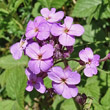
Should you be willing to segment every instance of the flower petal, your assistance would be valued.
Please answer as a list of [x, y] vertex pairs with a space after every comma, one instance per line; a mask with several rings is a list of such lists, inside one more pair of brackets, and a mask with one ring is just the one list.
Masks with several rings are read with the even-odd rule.
[[94, 65], [94, 67], [88, 66], [90, 67], [86, 67], [84, 70], [84, 72], [85, 76], [90, 77], [91, 77], [95, 74], [97, 74], [97, 69]]
[[52, 67], [53, 63], [53, 59], [51, 57], [50, 59], [41, 61], [40, 64], [40, 69], [44, 72], [45, 72]]
[[26, 91], [27, 90], [28, 91], [32, 91], [33, 90], [33, 86], [30, 82], [29, 80], [27, 83]]
[[73, 18], [68, 16], [66, 16], [66, 18], [64, 20], [65, 27], [68, 29], [70, 29], [71, 26], [73, 22]]
[[38, 39], [41, 40], [45, 40], [49, 37], [50, 33], [49, 31], [45, 31], [43, 32], [39, 32], [37, 36]]
[[35, 85], [35, 89], [41, 93], [44, 93], [46, 89], [43, 83], [43, 79], [39, 77], [37, 79], [37, 83]]
[[63, 29], [64, 31], [63, 27], [62, 27], [58, 24], [52, 24], [51, 30], [51, 34], [54, 36], [58, 36], [62, 34], [63, 34]]
[[70, 87], [69, 89], [68, 85], [64, 84], [64, 89], [62, 95], [64, 98], [68, 99], [72, 98], [71, 92], [70, 91]]
[[43, 46], [42, 46], [40, 50], [40, 52], [42, 55], [42, 59], [47, 59], [53, 56], [54, 49], [52, 45], [51, 44], [47, 44]]
[[92, 62], [95, 66], [99, 66], [99, 64], [100, 56], [97, 54], [95, 54], [93, 58]]
[[14, 44], [10, 47], [10, 51], [13, 57], [13, 58], [17, 60], [21, 58], [23, 51], [22, 47], [20, 47], [20, 43], [19, 42]]
[[64, 16], [64, 12], [63, 11], [59, 11], [59, 12], [54, 13], [56, 14], [51, 15], [50, 14], [51, 18], [47, 20], [48, 22], [53, 23], [60, 21]]
[[70, 90], [70, 92], [72, 96], [73, 97], [77, 96], [78, 92], [78, 88], [76, 86], [72, 85], [68, 85], [68, 86]]
[[80, 79], [80, 74], [76, 72], [66, 72], [64, 73], [68, 74], [68, 78], [66, 79], [66, 83], [69, 85], [74, 85], [79, 83], [81, 78]]
[[84, 27], [79, 24], [73, 24], [70, 29], [68, 33], [70, 35], [77, 36], [81, 36], [84, 32]]
[[40, 12], [43, 17], [47, 18], [49, 16], [49, 12], [50, 12], [48, 8], [42, 8]]
[[36, 36], [37, 34], [37, 32], [35, 32], [35, 27], [34, 22], [30, 20], [27, 25], [26, 30], [26, 31], [25, 35], [27, 39], [30, 39]]
[[39, 25], [46, 22], [46, 21], [42, 16], [38, 16], [34, 19], [34, 23], [35, 27], [39, 27]]
[[30, 60], [28, 64], [29, 68], [33, 73], [38, 74], [40, 73], [40, 69], [39, 64], [40, 66], [40, 61], [38, 60]]
[[33, 59], [37, 59], [37, 56], [39, 53], [40, 48], [38, 44], [34, 42], [30, 44], [29, 44], [26, 49], [26, 53], [29, 57]]
[[75, 41], [75, 38], [68, 35], [64, 33], [65, 34], [63, 34], [59, 36], [59, 40], [60, 44], [62, 44], [64, 46], [70, 46], [74, 45]]
[[84, 49], [83, 49], [79, 52], [79, 56], [82, 61], [87, 62], [88, 62], [88, 57]]
[[60, 95], [63, 93], [64, 87], [64, 83], [60, 83], [52, 82], [52, 86], [55, 90], [56, 93]]
[[93, 52], [91, 48], [87, 47], [88, 48], [85, 48], [86, 55], [87, 55], [89, 59], [93, 59]]
[[58, 66], [54, 67], [51, 69], [50, 69], [48, 73], [47, 73], [49, 78], [53, 81], [57, 83], [61, 83], [62, 82], [61, 78], [65, 78], [63, 71], [64, 70], [60, 67], [56, 67]]

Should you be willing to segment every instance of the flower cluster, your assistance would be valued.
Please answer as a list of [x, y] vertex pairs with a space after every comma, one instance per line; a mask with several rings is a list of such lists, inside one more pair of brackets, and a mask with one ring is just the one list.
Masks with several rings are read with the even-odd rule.
[[[27, 67], [25, 72], [28, 80], [26, 90], [28, 91], [32, 91], [34, 87], [38, 92], [43, 93], [44, 93], [49, 90], [49, 91], [52, 89], [52, 91], [58, 94], [63, 96], [63, 97], [68, 99], [74, 97], [76, 97], [78, 93], [78, 88], [75, 86], [80, 83], [81, 77], [77, 70], [74, 73], [72, 70], [69, 66], [67, 62], [68, 61], [67, 59], [74, 50], [73, 45], [74, 47], [75, 41], [75, 37], [80, 37], [84, 32], [84, 27], [79, 24], [73, 24], [73, 18], [68, 16], [64, 17], [64, 12], [62, 11], [56, 12], [56, 8], [52, 8], [50, 11], [48, 8], [44, 8], [40, 11], [42, 16], [38, 16], [32, 21], [31, 19], [28, 23], [26, 28], [25, 39], [23, 36], [20, 41], [11, 46], [10, 50], [12, 55], [13, 55], [13, 58], [17, 60], [21, 58], [22, 54], [27, 55], [30, 59], [28, 63], [28, 67]], [[81, 50], [79, 53], [80, 60], [74, 60], [77, 61], [81, 65], [84, 67], [84, 74], [88, 77], [92, 77], [92, 76], [97, 74], [97, 66], [99, 66], [100, 58], [100, 56], [96, 54], [94, 56], [92, 49], [88, 47], [86, 48]], [[51, 80], [52, 80], [52, 86], [53, 88], [46, 88], [44, 84], [43, 80], [46, 76], [47, 77]], [[64, 69], [59, 66], [55, 66], [55, 64], [59, 62], [59, 60], [65, 63], [65, 67]], [[109, 55], [105, 57], [109, 59], [110, 59], [110, 55]], [[61, 20], [62, 20], [64, 19], [64, 24], [62, 24]]]

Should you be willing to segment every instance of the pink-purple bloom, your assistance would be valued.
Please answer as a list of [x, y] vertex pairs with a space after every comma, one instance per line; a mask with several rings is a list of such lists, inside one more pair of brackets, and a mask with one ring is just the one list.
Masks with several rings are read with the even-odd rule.
[[30, 44], [29, 44], [26, 49], [26, 53], [31, 59], [28, 64], [29, 68], [33, 73], [38, 74], [41, 72], [39, 71], [43, 71], [44, 72], [48, 70], [53, 64], [53, 58], [52, 58], [54, 50], [53, 46], [51, 44], [47, 44], [41, 47], [36, 43], [34, 42]]
[[48, 76], [52, 81], [52, 85], [55, 90], [57, 94], [61, 95], [65, 98], [68, 99], [74, 97], [78, 94], [78, 89], [75, 85], [79, 83], [80, 81], [80, 74], [75, 71], [76, 72], [72, 72], [72, 70], [68, 69], [64, 69], [64, 70], [60, 67], [56, 67], [58, 66], [54, 67], [50, 70], [49, 69]]
[[46, 20], [50, 23], [54, 23], [60, 21], [64, 16], [64, 12], [62, 11], [56, 12], [56, 9], [55, 8], [51, 8], [51, 10], [48, 9], [48, 8], [45, 8], [41, 9], [41, 14], [45, 19]]
[[84, 73], [87, 77], [92, 77], [92, 76], [97, 74], [97, 66], [99, 66], [99, 64], [100, 56], [97, 54], [94, 55], [92, 49], [87, 47], [87, 48], [84, 49], [79, 52], [79, 56], [82, 61], [85, 62], [85, 66]]
[[59, 36], [59, 40], [60, 44], [62, 44], [64, 46], [71, 46], [75, 43], [75, 39], [74, 36], [80, 36], [84, 33], [84, 29], [83, 26], [82, 26], [79, 24], [72, 24], [73, 22], [73, 18], [68, 16], [64, 19], [64, 24], [63, 25], [59, 24], [53, 24], [51, 30], [52, 35], [55, 36]]
[[27, 40], [21, 39], [20, 42], [18, 42], [14, 44], [10, 47], [10, 51], [13, 56], [13, 58], [17, 60], [21, 58], [22, 55], [24, 50], [26, 47], [28, 43]]
[[34, 87], [38, 92], [43, 93], [44, 93], [46, 89], [44, 85], [43, 80], [41, 77], [37, 77], [37, 75], [32, 72], [28, 67], [25, 72], [28, 78], [28, 80], [26, 90], [28, 91], [32, 91]]
[[31, 38], [35, 37], [40, 40], [44, 40], [48, 38], [50, 34], [49, 27], [46, 20], [42, 17], [40, 16], [37, 17], [33, 20], [35, 21], [30, 20], [27, 25], [26, 31], [25, 35], [27, 39], [31, 39]]

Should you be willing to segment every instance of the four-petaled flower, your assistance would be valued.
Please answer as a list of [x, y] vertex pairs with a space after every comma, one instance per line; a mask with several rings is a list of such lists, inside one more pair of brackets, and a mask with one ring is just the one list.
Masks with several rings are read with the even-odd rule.
[[60, 44], [62, 44], [64, 46], [71, 46], [75, 43], [75, 39], [74, 36], [80, 36], [84, 33], [84, 29], [83, 26], [82, 26], [79, 24], [72, 24], [73, 22], [73, 18], [67, 16], [64, 20], [64, 24], [63, 25], [59, 24], [53, 24], [51, 30], [52, 35], [55, 36], [59, 36], [59, 40]]
[[30, 20], [27, 25], [26, 32], [25, 34], [27, 39], [31, 39], [31, 38], [35, 37], [40, 40], [44, 40], [48, 38], [50, 34], [49, 27], [46, 20], [42, 17], [40, 16], [37, 17], [33, 20], [35, 21]]
[[76, 86], [74, 86], [80, 82], [80, 74], [76, 72], [72, 72], [70, 69], [66, 69], [64, 70], [60, 67], [53, 67], [50, 71], [49, 69], [48, 76], [52, 81], [52, 85], [55, 90], [57, 94], [62, 95], [63, 97], [68, 99], [74, 97], [78, 94], [78, 90]]
[[26, 53], [31, 59], [28, 64], [30, 70], [34, 72], [35, 74], [39, 74], [41, 70], [42, 71], [44, 72], [47, 71], [53, 64], [53, 58], [52, 58], [54, 50], [53, 46], [49, 44], [47, 44], [41, 47], [36, 43], [35, 42], [30, 44], [29, 44], [26, 49]]
[[79, 56], [82, 61], [85, 62], [86, 68], [85, 66], [84, 73], [87, 77], [92, 77], [92, 76], [97, 74], [97, 66], [99, 66], [99, 64], [100, 56], [96, 54], [94, 55], [92, 50], [90, 49], [92, 48], [88, 48], [88, 47], [84, 49], [79, 52]]
[[[61, 20], [64, 17], [64, 12], [63, 11], [56, 12], [56, 9], [55, 8], [51, 8], [51, 10], [49, 10], [48, 8], [43, 8], [43, 9], [41, 9], [41, 14], [45, 18], [45, 20], [47, 20], [49, 23], [54, 23]], [[56, 12], [56, 13], [55, 12]]]
[[28, 67], [25, 72], [28, 78], [28, 80], [26, 90], [28, 91], [32, 91], [34, 87], [38, 92], [43, 93], [44, 93], [46, 89], [43, 83], [43, 79], [41, 77], [37, 77], [36, 74], [34, 74]]

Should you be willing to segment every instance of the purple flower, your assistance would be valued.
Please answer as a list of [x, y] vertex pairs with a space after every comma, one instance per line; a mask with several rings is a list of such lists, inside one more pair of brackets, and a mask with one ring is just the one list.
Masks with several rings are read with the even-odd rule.
[[21, 58], [23, 51], [26, 47], [28, 43], [27, 40], [21, 39], [20, 42], [18, 42], [14, 44], [10, 47], [10, 51], [13, 57], [13, 58], [17, 60]]
[[52, 81], [52, 85], [55, 90], [57, 94], [62, 95], [63, 97], [68, 99], [74, 97], [78, 94], [78, 90], [76, 86], [74, 86], [80, 82], [80, 74], [76, 73], [78, 72], [73, 72], [69, 69], [67, 67], [64, 71], [61, 67], [54, 67], [48, 72], [48, 76]]
[[100, 56], [96, 54], [94, 55], [92, 50], [90, 49], [92, 48], [86, 48], [84, 49], [79, 52], [79, 56], [82, 61], [85, 62], [86, 66], [84, 70], [84, 74], [88, 77], [92, 77], [92, 76], [97, 74], [97, 66], [99, 66], [99, 62]]
[[26, 49], [26, 53], [31, 59], [28, 64], [29, 68], [33, 73], [38, 74], [41, 72], [39, 71], [43, 71], [44, 72], [48, 70], [53, 64], [53, 57], [52, 59], [54, 49], [52, 45], [48, 44], [45, 45], [41, 47], [36, 43], [35, 42], [30, 44], [29, 44]]
[[37, 77], [34, 73], [33, 75], [33, 72], [28, 69], [30, 68], [27, 68], [26, 71], [25, 71], [28, 78], [28, 80], [26, 90], [28, 91], [32, 91], [34, 87], [38, 92], [43, 93], [44, 93], [46, 89], [43, 83], [43, 79], [41, 77]]
[[27, 25], [26, 32], [25, 34], [27, 39], [32, 39], [30, 38], [36, 37], [40, 40], [44, 40], [48, 38], [50, 34], [49, 29], [49, 27], [46, 21], [43, 17], [39, 16], [35, 18], [34, 21], [32, 21], [30, 20]]
[[[55, 8], [51, 8], [51, 10], [48, 9], [48, 8], [43, 8], [43, 9], [41, 9], [41, 14], [49, 23], [54, 23], [61, 20], [64, 17], [64, 12], [63, 11], [56, 12], [56, 9]], [[55, 13], [56, 12], [56, 13]]]
[[51, 30], [52, 35], [57, 36], [59, 36], [59, 40], [60, 44], [62, 44], [64, 46], [71, 46], [75, 43], [75, 39], [74, 36], [80, 36], [84, 33], [84, 29], [83, 26], [82, 26], [79, 24], [72, 24], [73, 22], [73, 18], [67, 16], [64, 20], [64, 24], [63, 25], [59, 24], [53, 24]]

